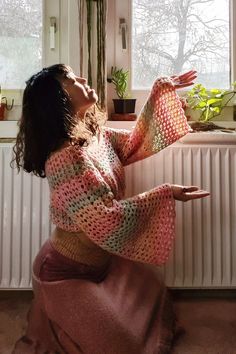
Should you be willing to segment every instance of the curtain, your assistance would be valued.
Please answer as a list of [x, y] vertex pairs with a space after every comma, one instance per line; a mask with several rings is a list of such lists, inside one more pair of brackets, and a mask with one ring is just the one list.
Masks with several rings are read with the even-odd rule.
[[106, 109], [106, 81], [107, 77], [106, 60], [106, 36], [107, 14], [107, 0], [78, 0], [79, 20], [80, 53], [80, 76], [87, 78], [89, 85], [95, 89], [98, 95], [98, 103], [102, 109]]

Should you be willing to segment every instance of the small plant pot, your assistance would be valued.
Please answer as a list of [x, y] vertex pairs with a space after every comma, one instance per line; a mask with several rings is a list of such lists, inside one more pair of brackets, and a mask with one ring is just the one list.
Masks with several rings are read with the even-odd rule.
[[4, 120], [5, 118], [5, 114], [6, 104], [5, 103], [1, 103], [0, 108], [0, 120]]
[[130, 113], [135, 113], [135, 109], [136, 99], [113, 99], [114, 109], [115, 113], [121, 114]]

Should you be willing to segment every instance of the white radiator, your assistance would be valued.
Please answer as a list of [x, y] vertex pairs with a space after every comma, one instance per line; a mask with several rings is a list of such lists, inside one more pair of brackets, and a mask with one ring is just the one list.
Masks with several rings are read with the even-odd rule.
[[[174, 247], [167, 264], [161, 268], [166, 284], [173, 288], [223, 288], [236, 287], [236, 232], [236, 146], [194, 146], [177, 144], [150, 158], [127, 167], [127, 197], [144, 191], [164, 182], [192, 185], [198, 185], [211, 192], [211, 198], [186, 203], [176, 202], [177, 217], [176, 221], [177, 233]], [[32, 262], [41, 245], [49, 236], [53, 227], [49, 221], [48, 202], [49, 195], [47, 181], [22, 172], [18, 175], [9, 165], [11, 158], [11, 148], [6, 146], [0, 148], [0, 220], [0, 288], [31, 288], [31, 268]]]
[[48, 208], [49, 202], [49, 193], [47, 181], [27, 173], [20, 172], [18, 175], [16, 170], [12, 170], [9, 165], [12, 157], [12, 151], [10, 147], [0, 147], [0, 164], [1, 168], [0, 175], [0, 288], [21, 288], [23, 289], [31, 287], [31, 270], [33, 260], [41, 245], [50, 235], [52, 226], [49, 220], [49, 212]]
[[236, 286], [236, 147], [212, 146], [192, 146], [181, 144], [170, 147], [145, 161], [136, 163], [127, 168], [127, 191], [129, 196], [142, 192], [164, 182], [200, 186], [211, 193], [211, 197], [186, 203], [176, 202], [177, 217], [176, 222], [177, 233], [174, 247], [167, 264], [161, 270], [167, 285], [174, 288], [227, 288]]

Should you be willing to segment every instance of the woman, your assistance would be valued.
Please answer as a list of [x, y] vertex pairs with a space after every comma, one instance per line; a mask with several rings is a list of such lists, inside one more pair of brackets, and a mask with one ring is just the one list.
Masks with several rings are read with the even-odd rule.
[[166, 262], [174, 237], [175, 212], [174, 207], [175, 199], [185, 201], [203, 197], [209, 194], [196, 188], [165, 184], [131, 198], [124, 199], [124, 166], [152, 155], [175, 141], [190, 131], [175, 89], [191, 85], [196, 77], [194, 70], [179, 76], [157, 79], [132, 132], [104, 127], [104, 116], [96, 109], [97, 95], [87, 84], [86, 79], [77, 77], [68, 66], [60, 64], [44, 69], [29, 80], [24, 92], [22, 117], [14, 151], [17, 167], [42, 177], [47, 177], [50, 189], [50, 206], [51, 218], [56, 227], [51, 237], [42, 247], [33, 264], [33, 279], [34, 299], [29, 313], [27, 334], [16, 343], [14, 353], [152, 354], [157, 353], [169, 353], [176, 330], [176, 320], [167, 290], [156, 274], [147, 264], [161, 265]]

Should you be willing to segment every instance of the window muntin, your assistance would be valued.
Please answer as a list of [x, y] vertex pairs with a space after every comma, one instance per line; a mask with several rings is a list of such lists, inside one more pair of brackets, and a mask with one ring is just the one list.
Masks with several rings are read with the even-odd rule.
[[229, 9], [230, 5], [229, 0], [157, 0], [132, 0], [132, 40], [131, 51], [132, 85], [132, 89], [142, 89], [149, 88], [157, 76], [176, 74], [195, 68], [198, 72], [198, 81], [207, 87], [215, 87], [228, 88], [230, 85], [230, 22]]

